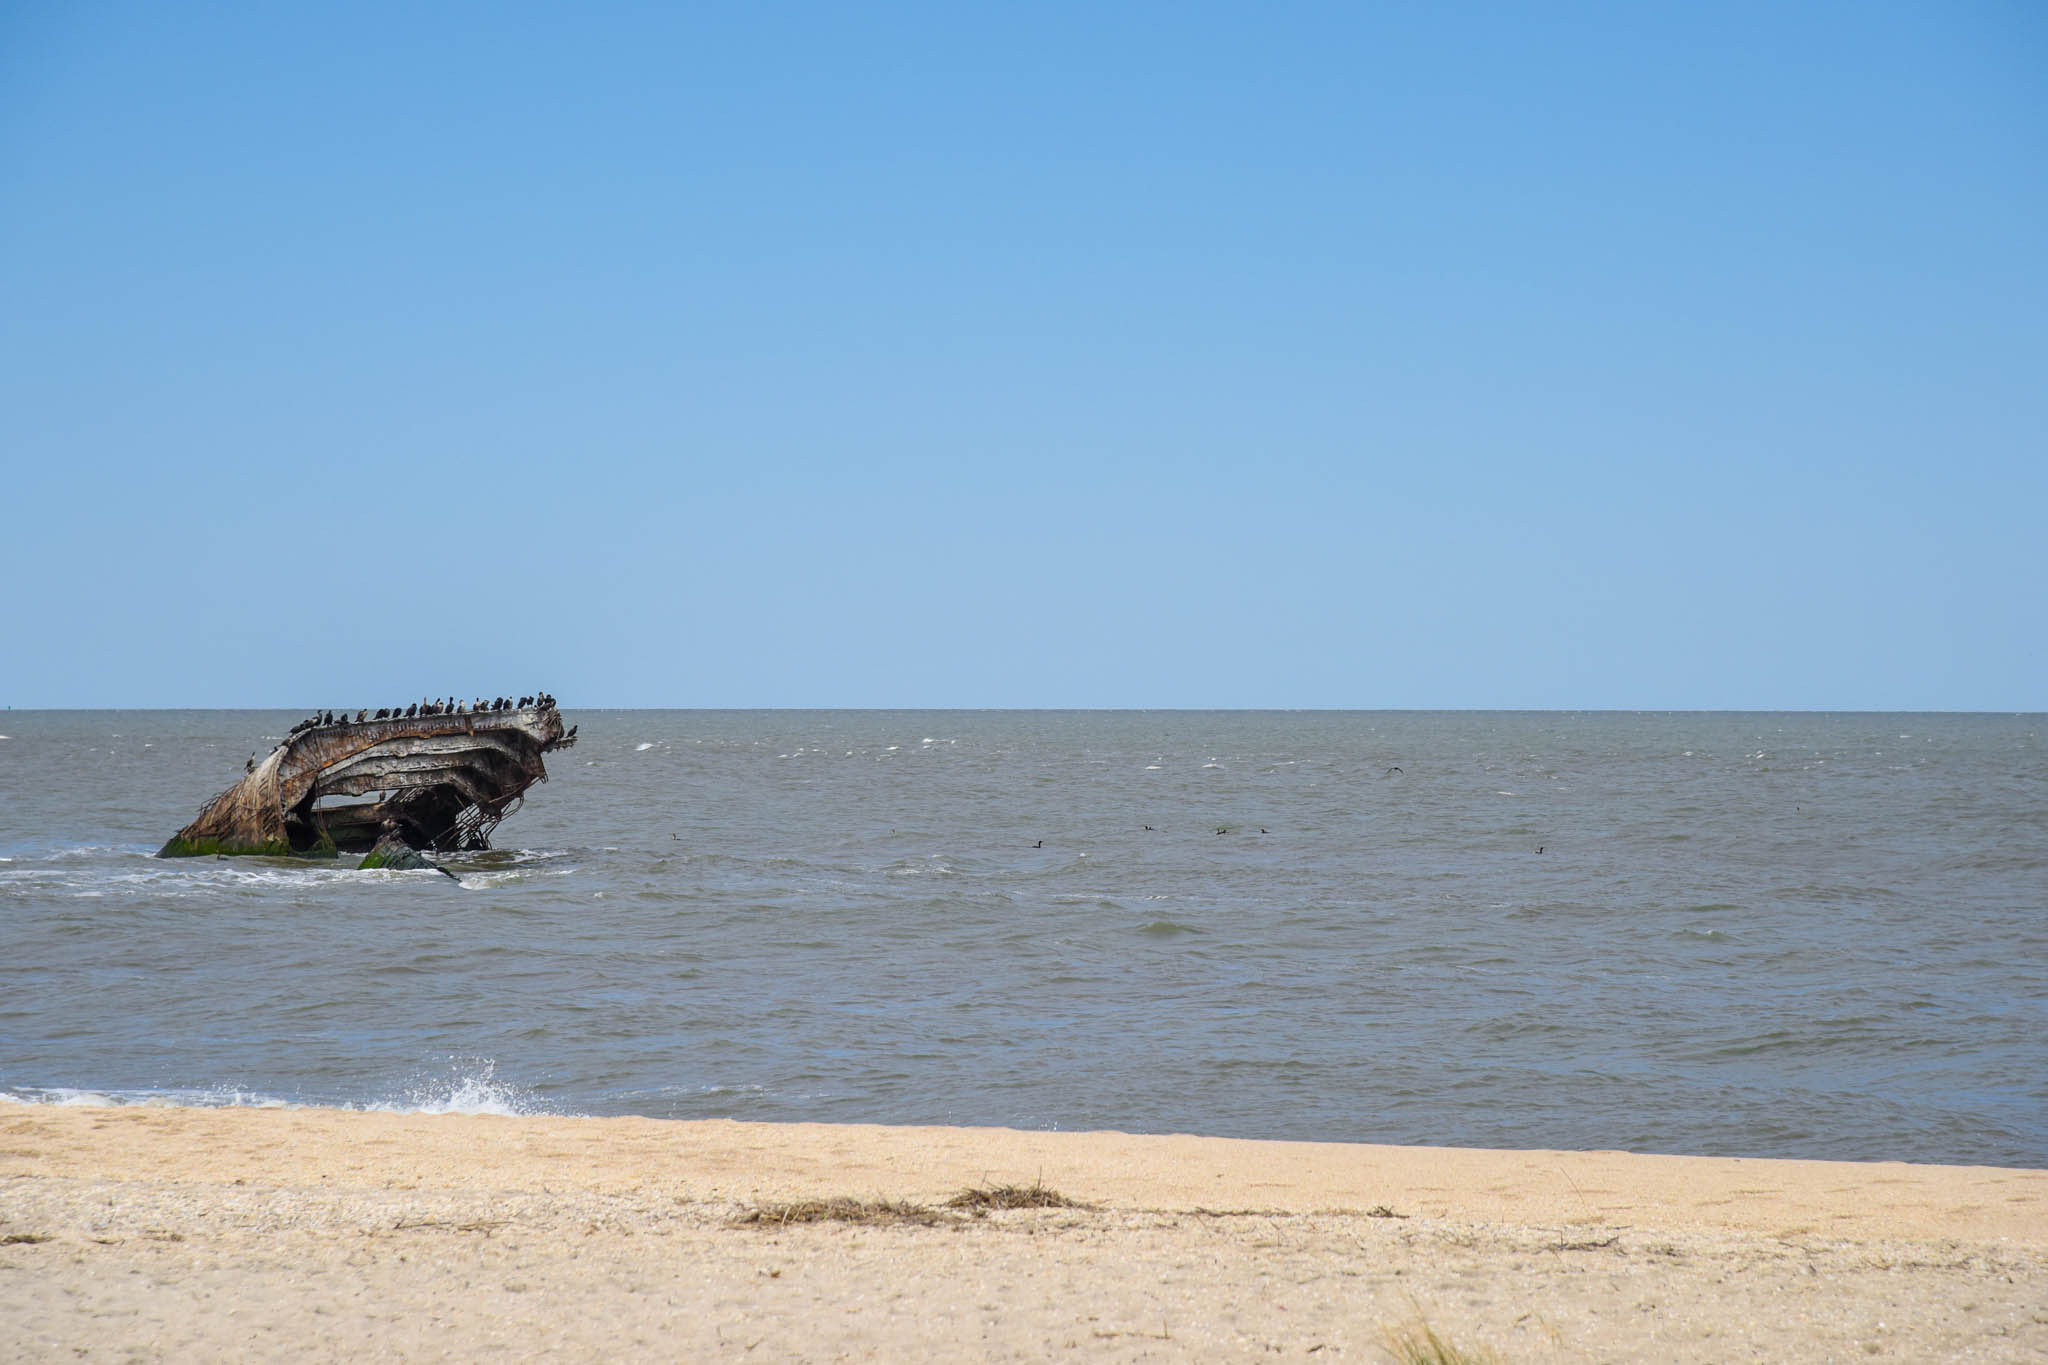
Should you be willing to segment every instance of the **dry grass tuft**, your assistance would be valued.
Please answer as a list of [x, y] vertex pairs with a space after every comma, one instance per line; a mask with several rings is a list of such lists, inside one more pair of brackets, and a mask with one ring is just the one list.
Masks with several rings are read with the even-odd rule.
[[1382, 1327], [1383, 1347], [1398, 1365], [1501, 1365], [1500, 1357], [1489, 1349], [1467, 1350], [1446, 1340], [1425, 1320], [1419, 1317], [1410, 1323], [1397, 1327]]
[[945, 1207], [952, 1209], [978, 1210], [1032, 1208], [1063, 1208], [1086, 1209], [1094, 1206], [1067, 1197], [1044, 1186], [1041, 1181], [1029, 1186], [1005, 1185], [965, 1189], [947, 1201]]
[[891, 1200], [858, 1200], [846, 1197], [754, 1206], [734, 1220], [735, 1225], [773, 1228], [824, 1222], [837, 1222], [868, 1225], [931, 1225], [949, 1220], [937, 1211], [923, 1205]]

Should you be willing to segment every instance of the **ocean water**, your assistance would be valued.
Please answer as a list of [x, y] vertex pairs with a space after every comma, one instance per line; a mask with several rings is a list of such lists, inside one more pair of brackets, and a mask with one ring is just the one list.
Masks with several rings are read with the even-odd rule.
[[4, 712], [0, 724], [0, 1097], [22, 1102], [314, 1104], [428, 1110], [992, 1125], [1332, 1140], [2048, 1166], [2048, 760], [2042, 716], [1821, 714], [577, 711], [582, 737], [497, 833], [498, 850], [445, 860], [462, 879], [283, 860], [154, 860], [152, 851], [298, 717], [296, 712]]

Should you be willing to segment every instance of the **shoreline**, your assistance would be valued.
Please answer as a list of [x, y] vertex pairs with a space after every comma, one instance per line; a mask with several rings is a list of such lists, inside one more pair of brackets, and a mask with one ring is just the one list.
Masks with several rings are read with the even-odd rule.
[[1091, 1131], [536, 1115], [427, 1114], [306, 1107], [18, 1105], [0, 1106], [0, 1132], [45, 1139], [40, 1151], [9, 1141], [0, 1152], [0, 1180], [23, 1174], [115, 1179], [144, 1168], [157, 1180], [208, 1183], [233, 1170], [238, 1180], [285, 1185], [312, 1172], [369, 1186], [400, 1180], [452, 1189], [517, 1188], [539, 1181], [553, 1190], [626, 1195], [654, 1190], [698, 1200], [766, 1200], [864, 1193], [891, 1199], [931, 1199], [987, 1183], [1042, 1183], [1103, 1207], [1172, 1210], [1225, 1206], [1283, 1213], [1337, 1212], [1399, 1204], [1415, 1216], [1489, 1222], [1689, 1224], [1759, 1234], [2007, 1240], [2048, 1248], [2048, 1170], [2010, 1167], [1522, 1149], [1405, 1146]]
[[[1512, 1360], [1777, 1358], [2039, 1358], [2048, 1336], [2048, 1170], [1286, 1142], [1201, 1137], [695, 1120], [427, 1115], [331, 1110], [0, 1105], [0, 1323], [15, 1323], [24, 1360], [130, 1348], [174, 1359], [380, 1354], [457, 1360], [486, 1351], [596, 1359], [704, 1358], [761, 1346], [770, 1358], [1194, 1359], [1257, 1354], [1382, 1361], [1387, 1327], [1422, 1317], [1454, 1343]], [[919, 1207], [930, 1219], [739, 1225], [750, 1209], [834, 1199]], [[942, 1205], [963, 1190], [1038, 1185], [1089, 1207], [956, 1212]]]

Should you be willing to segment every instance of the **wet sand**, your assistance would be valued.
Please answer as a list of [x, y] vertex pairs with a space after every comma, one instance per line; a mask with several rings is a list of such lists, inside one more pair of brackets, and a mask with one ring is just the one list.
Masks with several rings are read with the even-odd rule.
[[[2048, 1172], [2016, 1169], [1242, 1141], [1175, 1136], [608, 1119], [466, 1117], [269, 1109], [0, 1107], [0, 1359], [470, 1359], [487, 1354], [575, 1359], [1386, 1359], [1386, 1330], [1424, 1318], [1447, 1339], [1510, 1361], [2048, 1360]], [[933, 1208], [922, 1220], [743, 1224], [760, 1207], [841, 1197]], [[1038, 1184], [1093, 1207], [954, 1211], [942, 1203], [966, 1188]]]

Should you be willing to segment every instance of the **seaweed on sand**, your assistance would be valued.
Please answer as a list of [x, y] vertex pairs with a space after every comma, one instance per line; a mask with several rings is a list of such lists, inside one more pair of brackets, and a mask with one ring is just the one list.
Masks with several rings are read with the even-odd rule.
[[967, 1188], [946, 1201], [946, 1208], [973, 1210], [1031, 1208], [1063, 1208], [1086, 1209], [1094, 1206], [1067, 1197], [1047, 1187], [1040, 1181], [1029, 1186], [1007, 1185]]
[[733, 1220], [736, 1226], [777, 1227], [824, 1222], [863, 1224], [931, 1225], [949, 1220], [942, 1214], [928, 1207], [908, 1202], [887, 1200], [856, 1200], [847, 1196], [754, 1206]]
[[866, 1225], [959, 1226], [970, 1220], [985, 1219], [991, 1210], [1024, 1209], [1087, 1209], [1095, 1207], [1067, 1197], [1039, 1182], [1032, 1185], [1002, 1185], [965, 1189], [937, 1207], [912, 1202], [883, 1199], [864, 1200], [842, 1197], [753, 1205], [732, 1220], [734, 1226], [779, 1229], [793, 1225], [833, 1222]]

